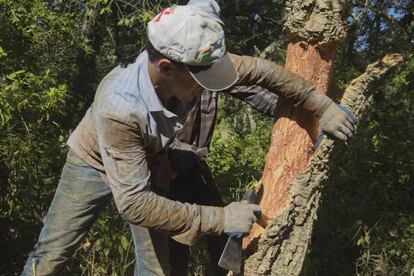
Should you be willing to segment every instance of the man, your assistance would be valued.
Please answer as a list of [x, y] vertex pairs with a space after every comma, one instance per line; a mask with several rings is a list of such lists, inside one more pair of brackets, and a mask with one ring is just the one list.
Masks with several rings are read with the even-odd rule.
[[317, 114], [326, 114], [329, 110], [339, 120], [334, 120], [335, 127], [346, 125], [346, 115], [331, 104], [331, 100], [306, 87], [305, 82], [296, 79], [294, 83], [289, 81], [280, 88], [280, 77], [269, 67], [263, 67], [263, 63], [273, 66], [275, 64], [239, 56], [226, 54], [222, 27], [218, 21], [195, 6], [185, 6], [174, 6], [161, 12], [148, 25], [148, 36], [151, 46], [137, 58], [136, 62], [124, 68], [118, 67], [108, 74], [98, 87], [94, 102], [68, 142], [71, 149], [57, 190], [38, 241], [26, 264], [23, 274], [50, 275], [56, 274], [75, 249], [112, 195], [122, 217], [130, 223], [137, 258], [135, 270], [135, 275], [166, 275], [170, 273], [167, 244], [163, 233], [167, 232], [177, 242], [188, 245], [198, 236], [205, 234], [248, 234], [259, 210], [257, 205], [233, 202], [224, 208], [203, 206], [173, 201], [161, 196], [169, 192], [169, 180], [168, 165], [165, 161], [165, 149], [176, 134], [180, 131], [189, 111], [198, 100], [203, 88], [212, 91], [224, 90], [236, 84], [257, 84], [278, 92], [285, 97]]
[[[162, 156], [163, 150], [182, 127], [182, 123], [194, 99], [198, 98], [203, 88], [215, 91], [229, 88], [237, 79], [237, 73], [225, 50], [224, 32], [220, 24], [195, 6], [174, 6], [162, 12], [148, 24], [148, 36], [150, 41], [163, 56], [142, 53], [135, 62], [125, 68], [117, 67], [108, 74], [99, 85], [93, 104], [69, 140], [70, 151], [61, 178], [38, 240], [25, 265], [23, 275], [56, 275], [83, 238], [112, 196], [122, 217], [130, 223], [138, 257], [135, 271], [135, 275], [169, 275], [163, 252], [169, 252], [162, 248], [162, 238], [154, 239], [158, 232], [149, 233], [147, 228], [162, 232], [167, 232], [179, 243], [190, 244], [198, 236], [204, 234], [239, 233], [248, 234], [259, 210], [257, 205], [234, 202], [223, 208], [185, 204], [170, 200], [155, 194], [167, 189], [167, 183], [156, 182], [166, 171], [150, 171], [148, 163], [157, 163], [158, 156]], [[159, 185], [151, 185], [151, 180]]]

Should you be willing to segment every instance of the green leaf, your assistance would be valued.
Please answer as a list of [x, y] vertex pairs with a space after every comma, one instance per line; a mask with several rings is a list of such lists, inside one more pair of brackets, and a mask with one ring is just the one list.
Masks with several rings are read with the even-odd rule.
[[121, 244], [123, 249], [126, 250], [128, 249], [129, 245], [129, 241], [123, 234], [121, 237]]
[[0, 48], [0, 58], [8, 56], [7, 55], [7, 54], [5, 50], [1, 47]]

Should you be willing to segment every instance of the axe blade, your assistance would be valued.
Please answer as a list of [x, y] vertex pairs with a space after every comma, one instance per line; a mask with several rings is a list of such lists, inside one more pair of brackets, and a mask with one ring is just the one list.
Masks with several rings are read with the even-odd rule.
[[[227, 241], [226, 245], [219, 260], [218, 265], [223, 268], [231, 271], [236, 274], [241, 274], [242, 258], [242, 238], [233, 238], [229, 237]], [[243, 197], [242, 201], [246, 201], [249, 203], [256, 203], [256, 192], [252, 189], [247, 189]]]
[[229, 238], [226, 244], [218, 263], [219, 266], [223, 268], [231, 271], [237, 274], [240, 274], [241, 270], [242, 256], [242, 239], [233, 238]]

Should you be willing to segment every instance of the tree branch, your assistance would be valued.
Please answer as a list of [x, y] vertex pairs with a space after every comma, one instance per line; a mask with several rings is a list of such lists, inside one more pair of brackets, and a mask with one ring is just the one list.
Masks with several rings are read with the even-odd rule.
[[[246, 259], [244, 269], [246, 275], [300, 275], [310, 240], [323, 186], [328, 177], [332, 155], [338, 152], [337, 142], [329, 138], [325, 137], [316, 151], [308, 169], [299, 175], [288, 187], [292, 196], [286, 209], [281, 211], [271, 222], [267, 227], [254, 248], [254, 253]], [[355, 114], [358, 119], [362, 118], [364, 112], [371, 103], [370, 98], [389, 71], [403, 60], [402, 56], [398, 54], [388, 54], [381, 60], [369, 65], [364, 74], [350, 82], [344, 93], [341, 103]]]

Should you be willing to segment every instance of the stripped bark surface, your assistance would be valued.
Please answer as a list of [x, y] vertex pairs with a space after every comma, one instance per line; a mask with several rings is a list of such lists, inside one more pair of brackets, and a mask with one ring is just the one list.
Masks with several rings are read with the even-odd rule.
[[[329, 175], [331, 157], [343, 147], [338, 147], [337, 142], [325, 136], [309, 164], [308, 168], [297, 176], [288, 186], [288, 194], [291, 195], [286, 206], [273, 218], [256, 244], [251, 244], [246, 253], [251, 255], [245, 260], [244, 269], [244, 275], [300, 275], [311, 237], [314, 223], [320, 202], [321, 190]], [[389, 54], [381, 60], [369, 65], [364, 74], [350, 82], [344, 93], [341, 103], [355, 114], [358, 119], [362, 118], [365, 110], [372, 104], [371, 96], [389, 71], [404, 59], [399, 54]]]

